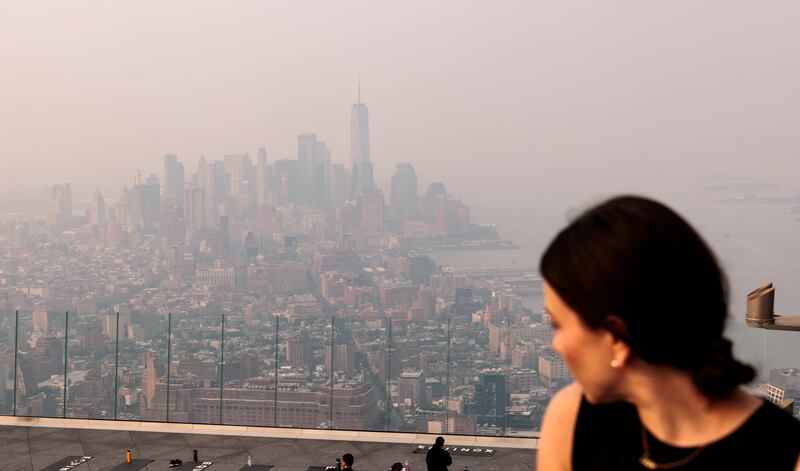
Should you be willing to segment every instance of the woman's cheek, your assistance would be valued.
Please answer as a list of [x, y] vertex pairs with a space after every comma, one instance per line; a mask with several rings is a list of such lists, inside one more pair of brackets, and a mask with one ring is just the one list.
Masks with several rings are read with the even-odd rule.
[[581, 352], [585, 350], [583, 344], [587, 339], [582, 339], [576, 336], [567, 336], [563, 335], [560, 340], [561, 348], [560, 354], [573, 374], [577, 371], [579, 371], [582, 363], [583, 363]]
[[573, 372], [578, 368], [580, 363], [578, 355], [574, 351], [574, 350], [569, 348], [565, 348], [563, 352], [561, 353], [562, 357], [569, 368]]
[[561, 330], [556, 330], [553, 335], [551, 342], [551, 346], [554, 351], [563, 357], [564, 356], [563, 339], [563, 335]]

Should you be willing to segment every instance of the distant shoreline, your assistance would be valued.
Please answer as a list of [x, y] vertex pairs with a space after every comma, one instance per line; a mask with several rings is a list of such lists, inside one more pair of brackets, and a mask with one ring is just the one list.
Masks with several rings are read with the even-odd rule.
[[429, 253], [443, 252], [464, 251], [514, 250], [522, 247], [511, 241], [503, 240], [498, 241], [474, 241], [454, 243], [431, 244], [413, 245], [414, 249]]

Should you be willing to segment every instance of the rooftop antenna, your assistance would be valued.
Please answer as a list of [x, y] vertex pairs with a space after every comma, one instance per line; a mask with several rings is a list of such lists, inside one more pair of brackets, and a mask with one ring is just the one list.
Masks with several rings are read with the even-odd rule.
[[358, 104], [362, 103], [361, 102], [361, 98], [360, 83], [360, 74], [358, 77]]

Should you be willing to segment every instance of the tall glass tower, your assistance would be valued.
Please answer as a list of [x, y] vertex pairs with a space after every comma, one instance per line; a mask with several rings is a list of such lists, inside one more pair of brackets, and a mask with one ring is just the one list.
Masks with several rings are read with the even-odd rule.
[[370, 157], [370, 150], [368, 109], [366, 105], [361, 102], [360, 91], [360, 83], [359, 85], [358, 102], [353, 105], [351, 111], [351, 152], [352, 174], [352, 197], [354, 198], [365, 191], [370, 191], [374, 189], [372, 165]]

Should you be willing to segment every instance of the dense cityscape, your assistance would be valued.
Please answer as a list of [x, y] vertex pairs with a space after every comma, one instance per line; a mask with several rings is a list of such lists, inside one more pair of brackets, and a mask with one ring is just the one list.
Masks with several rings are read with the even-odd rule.
[[98, 189], [85, 213], [74, 210], [70, 183], [51, 186], [42, 218], [6, 217], [0, 226], [0, 309], [3, 313], [0, 335], [0, 414], [301, 427], [526, 436], [539, 428], [544, 406], [554, 390], [570, 380], [562, 360], [550, 351], [551, 329], [545, 315], [523, 307], [522, 296], [542, 292], [535, 268], [522, 266], [464, 270], [438, 266], [426, 253], [436, 250], [502, 250], [516, 245], [500, 238], [495, 226], [472, 223], [468, 205], [449, 194], [443, 182], [432, 183], [420, 194], [414, 167], [409, 163], [397, 164], [388, 197], [373, 181], [367, 106], [359, 100], [351, 110], [351, 168], [331, 162], [329, 148], [313, 134], [298, 135], [298, 158], [269, 162], [266, 149], [260, 148], [254, 161], [247, 153], [213, 160], [200, 157], [192, 173], [176, 155], [165, 155], [163, 175], [137, 176], [116, 202], [109, 205]]
[[[524, 307], [523, 296], [542, 292], [536, 268], [523, 266], [465, 269], [438, 266], [427, 253], [439, 250], [502, 250], [516, 245], [501, 239], [495, 226], [472, 223], [469, 207], [436, 181], [421, 192], [411, 163], [397, 164], [388, 197], [373, 181], [367, 106], [359, 100], [351, 110], [351, 168], [331, 162], [329, 148], [313, 134], [298, 135], [298, 158], [269, 162], [266, 148], [259, 149], [255, 161], [248, 154], [224, 156], [220, 161], [200, 157], [192, 173], [176, 155], [165, 155], [163, 175], [137, 176], [114, 204], [107, 204], [99, 189], [83, 214], [74, 209], [69, 183], [51, 186], [42, 218], [6, 217], [0, 225], [0, 311], [0, 414], [271, 426], [517, 436], [529, 436], [538, 431], [547, 400], [571, 378], [562, 360], [548, 348], [553, 334], [546, 315]], [[776, 402], [797, 393], [800, 377], [798, 370], [775, 370], [762, 392]]]
[[753, 3], [598, 2], [277, 2], [150, 1], [129, 3], [3, 2], [0, 13], [4, 74], [0, 79], [0, 418], [0, 471], [181, 471], [547, 471], [613, 469], [800, 469], [800, 288], [800, 184], [798, 2]]

